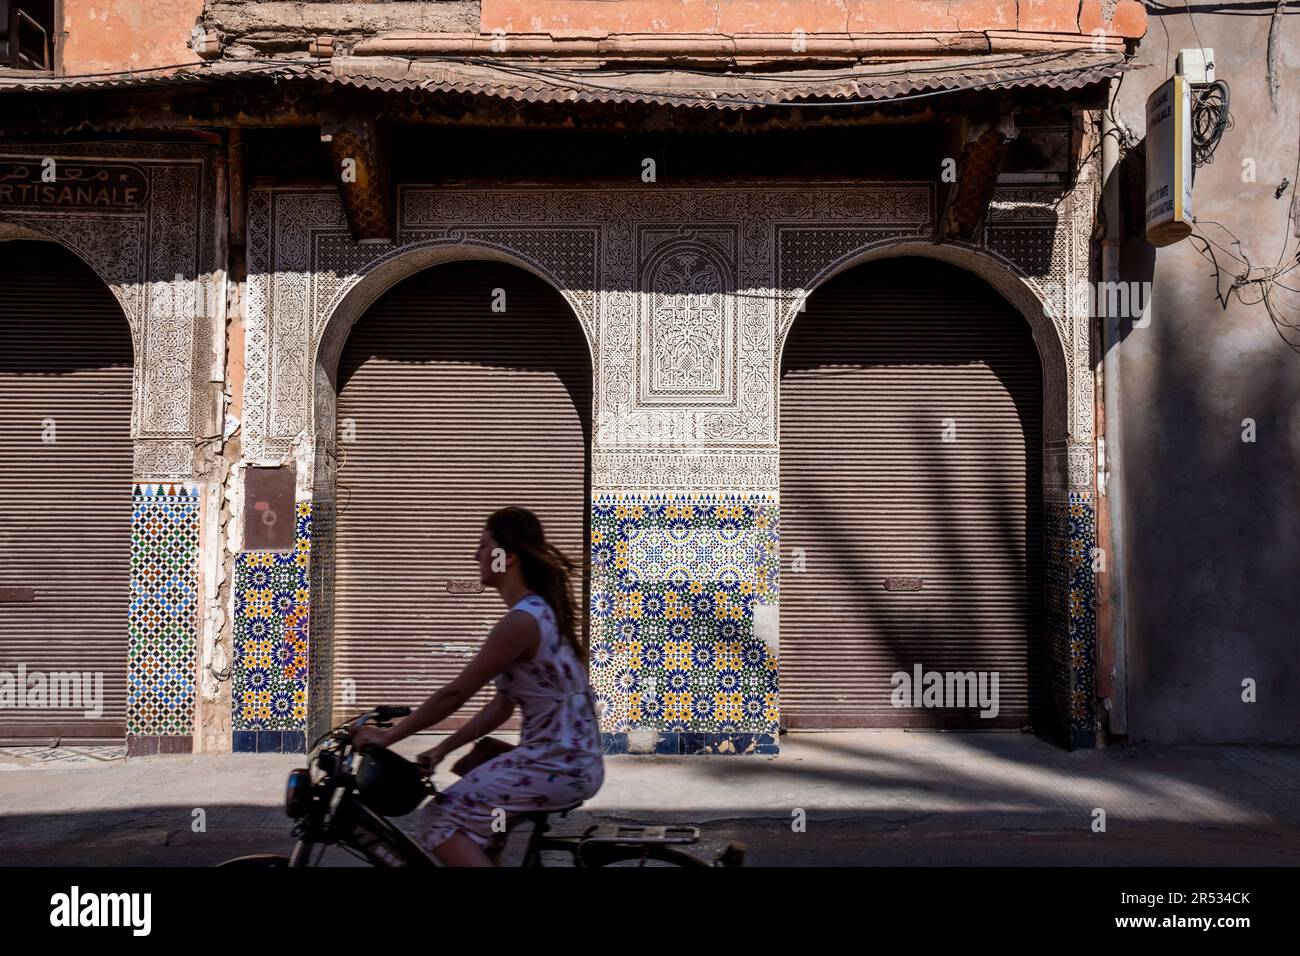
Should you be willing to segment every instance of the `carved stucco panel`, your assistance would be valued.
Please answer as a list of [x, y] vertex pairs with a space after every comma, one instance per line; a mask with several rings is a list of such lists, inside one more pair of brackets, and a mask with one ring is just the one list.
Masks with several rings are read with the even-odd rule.
[[735, 332], [735, 272], [737, 228], [733, 226], [695, 228], [683, 224], [639, 226], [638, 352], [642, 362], [639, 377], [639, 405], [688, 400], [701, 404], [734, 404]]
[[103, 210], [48, 208], [7, 208], [0, 210], [0, 235], [50, 239], [70, 248], [100, 276], [118, 300], [131, 330], [134, 351], [132, 435], [134, 440], [134, 476], [139, 480], [186, 480], [193, 475], [195, 439], [207, 428], [204, 418], [212, 369], [211, 331], [220, 317], [224, 285], [218, 262], [215, 223], [216, 196], [209, 148], [141, 143], [95, 143], [8, 147], [0, 155], [7, 159], [60, 160], [104, 160], [138, 167], [150, 186], [146, 203], [140, 208]]
[[289, 306], [274, 301], [274, 273], [275, 269], [271, 194], [263, 190], [252, 190], [249, 196], [247, 215], [247, 239], [246, 254], [248, 271], [245, 296], [245, 342], [244, 417], [241, 427], [244, 458], [254, 462], [264, 459], [267, 407], [267, 383], [270, 347], [269, 327], [272, 312]]
[[[1033, 187], [998, 191], [984, 243], [931, 245], [933, 192], [927, 183], [818, 188], [626, 190], [510, 190], [402, 189], [398, 243], [360, 246], [350, 240], [337, 198], [327, 192], [255, 191], [250, 207], [250, 263], [245, 445], [253, 459], [282, 456], [300, 430], [330, 431], [333, 418], [332, 371], [350, 326], [388, 285], [428, 265], [458, 257], [503, 258], [533, 270], [561, 290], [586, 331], [597, 379], [593, 471], [597, 489], [697, 487], [775, 489], [777, 482], [777, 392], [780, 347], [807, 294], [836, 271], [866, 258], [906, 251], [955, 261], [983, 275], [1029, 317], [1042, 350], [1060, 367], [1059, 381], [1048, 381], [1046, 414], [1069, 440], [1071, 485], [1088, 472], [1078, 451], [1091, 441], [1092, 393], [1087, 317], [1071, 316], [1063, 301], [1054, 301], [1053, 284], [1088, 272], [1089, 198]], [[328, 454], [333, 435], [321, 434], [316, 445]]]

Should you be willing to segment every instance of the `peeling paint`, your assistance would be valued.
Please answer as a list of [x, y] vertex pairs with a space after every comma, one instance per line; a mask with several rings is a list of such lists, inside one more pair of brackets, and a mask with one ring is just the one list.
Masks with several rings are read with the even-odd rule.
[[756, 604], [753, 609], [754, 619], [754, 634], [765, 643], [770, 655], [779, 660], [779, 603], [773, 603], [764, 605]]
[[628, 753], [653, 753], [661, 737], [660, 733], [653, 729], [639, 729], [628, 731]]
[[[315, 442], [307, 430], [302, 430], [293, 440], [290, 452], [290, 456], [295, 467], [296, 491], [296, 500], [311, 502], [312, 494], [315, 456], [314, 452]], [[283, 463], [288, 464], [288, 459]]]
[[[473, 642], [442, 642], [439, 646], [441, 653], [452, 656], [467, 657], [472, 657], [476, 652], [478, 648], [477, 644]], [[436, 648], [433, 653], [437, 654], [440, 651]]]

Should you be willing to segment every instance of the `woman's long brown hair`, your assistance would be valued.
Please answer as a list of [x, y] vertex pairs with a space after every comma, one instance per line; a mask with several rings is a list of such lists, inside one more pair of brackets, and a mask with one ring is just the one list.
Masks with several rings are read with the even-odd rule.
[[587, 662], [586, 650], [578, 636], [578, 621], [571, 589], [571, 579], [576, 567], [571, 560], [546, 540], [541, 522], [530, 510], [512, 506], [494, 512], [486, 521], [486, 528], [501, 549], [517, 556], [525, 583], [548, 603], [555, 613], [558, 631], [571, 645], [585, 667]]

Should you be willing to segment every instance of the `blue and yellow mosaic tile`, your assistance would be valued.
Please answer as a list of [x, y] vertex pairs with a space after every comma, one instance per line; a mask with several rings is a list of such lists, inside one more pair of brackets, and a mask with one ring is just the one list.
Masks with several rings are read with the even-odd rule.
[[312, 623], [309, 644], [308, 712], [307, 739], [313, 742], [331, 727], [333, 675], [333, 618], [331, 597], [334, 593], [335, 504], [331, 499], [316, 499], [311, 504], [311, 558], [309, 571]]
[[1094, 706], [1096, 631], [1094, 552], [1096, 541], [1095, 511], [1091, 494], [1071, 491], [1068, 502], [1049, 503], [1046, 510], [1046, 575], [1045, 579], [1048, 712], [1065, 723], [1068, 714], [1068, 733], [1074, 746], [1090, 746], [1095, 717]]
[[[779, 715], [778, 664], [775, 652], [755, 630], [754, 607], [775, 603], [779, 584], [778, 509], [769, 496], [595, 496], [592, 514], [591, 675], [608, 752], [625, 752], [627, 735], [651, 730], [678, 743], [678, 752], [704, 752], [713, 744], [722, 748], [711, 752], [754, 752], [756, 734], [766, 752], [774, 752]], [[720, 742], [726, 735], [748, 735], [727, 747]]]
[[306, 501], [298, 504], [295, 549], [290, 552], [241, 552], [235, 562], [234, 657], [232, 672], [232, 724], [236, 751], [249, 751], [247, 733], [262, 734], [263, 745], [253, 745], [255, 750], [276, 749], [265, 745], [268, 734], [297, 743], [306, 731], [307, 708], [309, 617], [309, 573], [311, 550], [311, 506]]
[[198, 485], [177, 483], [134, 485], [133, 490], [132, 541], [130, 584], [127, 711], [128, 737], [164, 737], [193, 735], [196, 676], [196, 634], [198, 607], [198, 567], [200, 508]]

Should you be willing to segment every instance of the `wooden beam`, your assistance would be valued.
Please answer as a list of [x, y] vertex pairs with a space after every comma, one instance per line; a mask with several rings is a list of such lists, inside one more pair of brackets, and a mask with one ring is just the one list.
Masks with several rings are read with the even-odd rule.
[[395, 237], [395, 195], [383, 133], [371, 113], [349, 106], [345, 100], [326, 95], [321, 102], [321, 141], [329, 150], [333, 179], [338, 188], [354, 240], [361, 242], [392, 242]]
[[955, 159], [955, 180], [947, 183], [940, 175], [934, 242], [953, 240], [970, 241], [974, 239], [986, 216], [1005, 157], [1008, 138], [1002, 127], [992, 123], [973, 123], [961, 117], [947, 124], [944, 136], [943, 159]]

